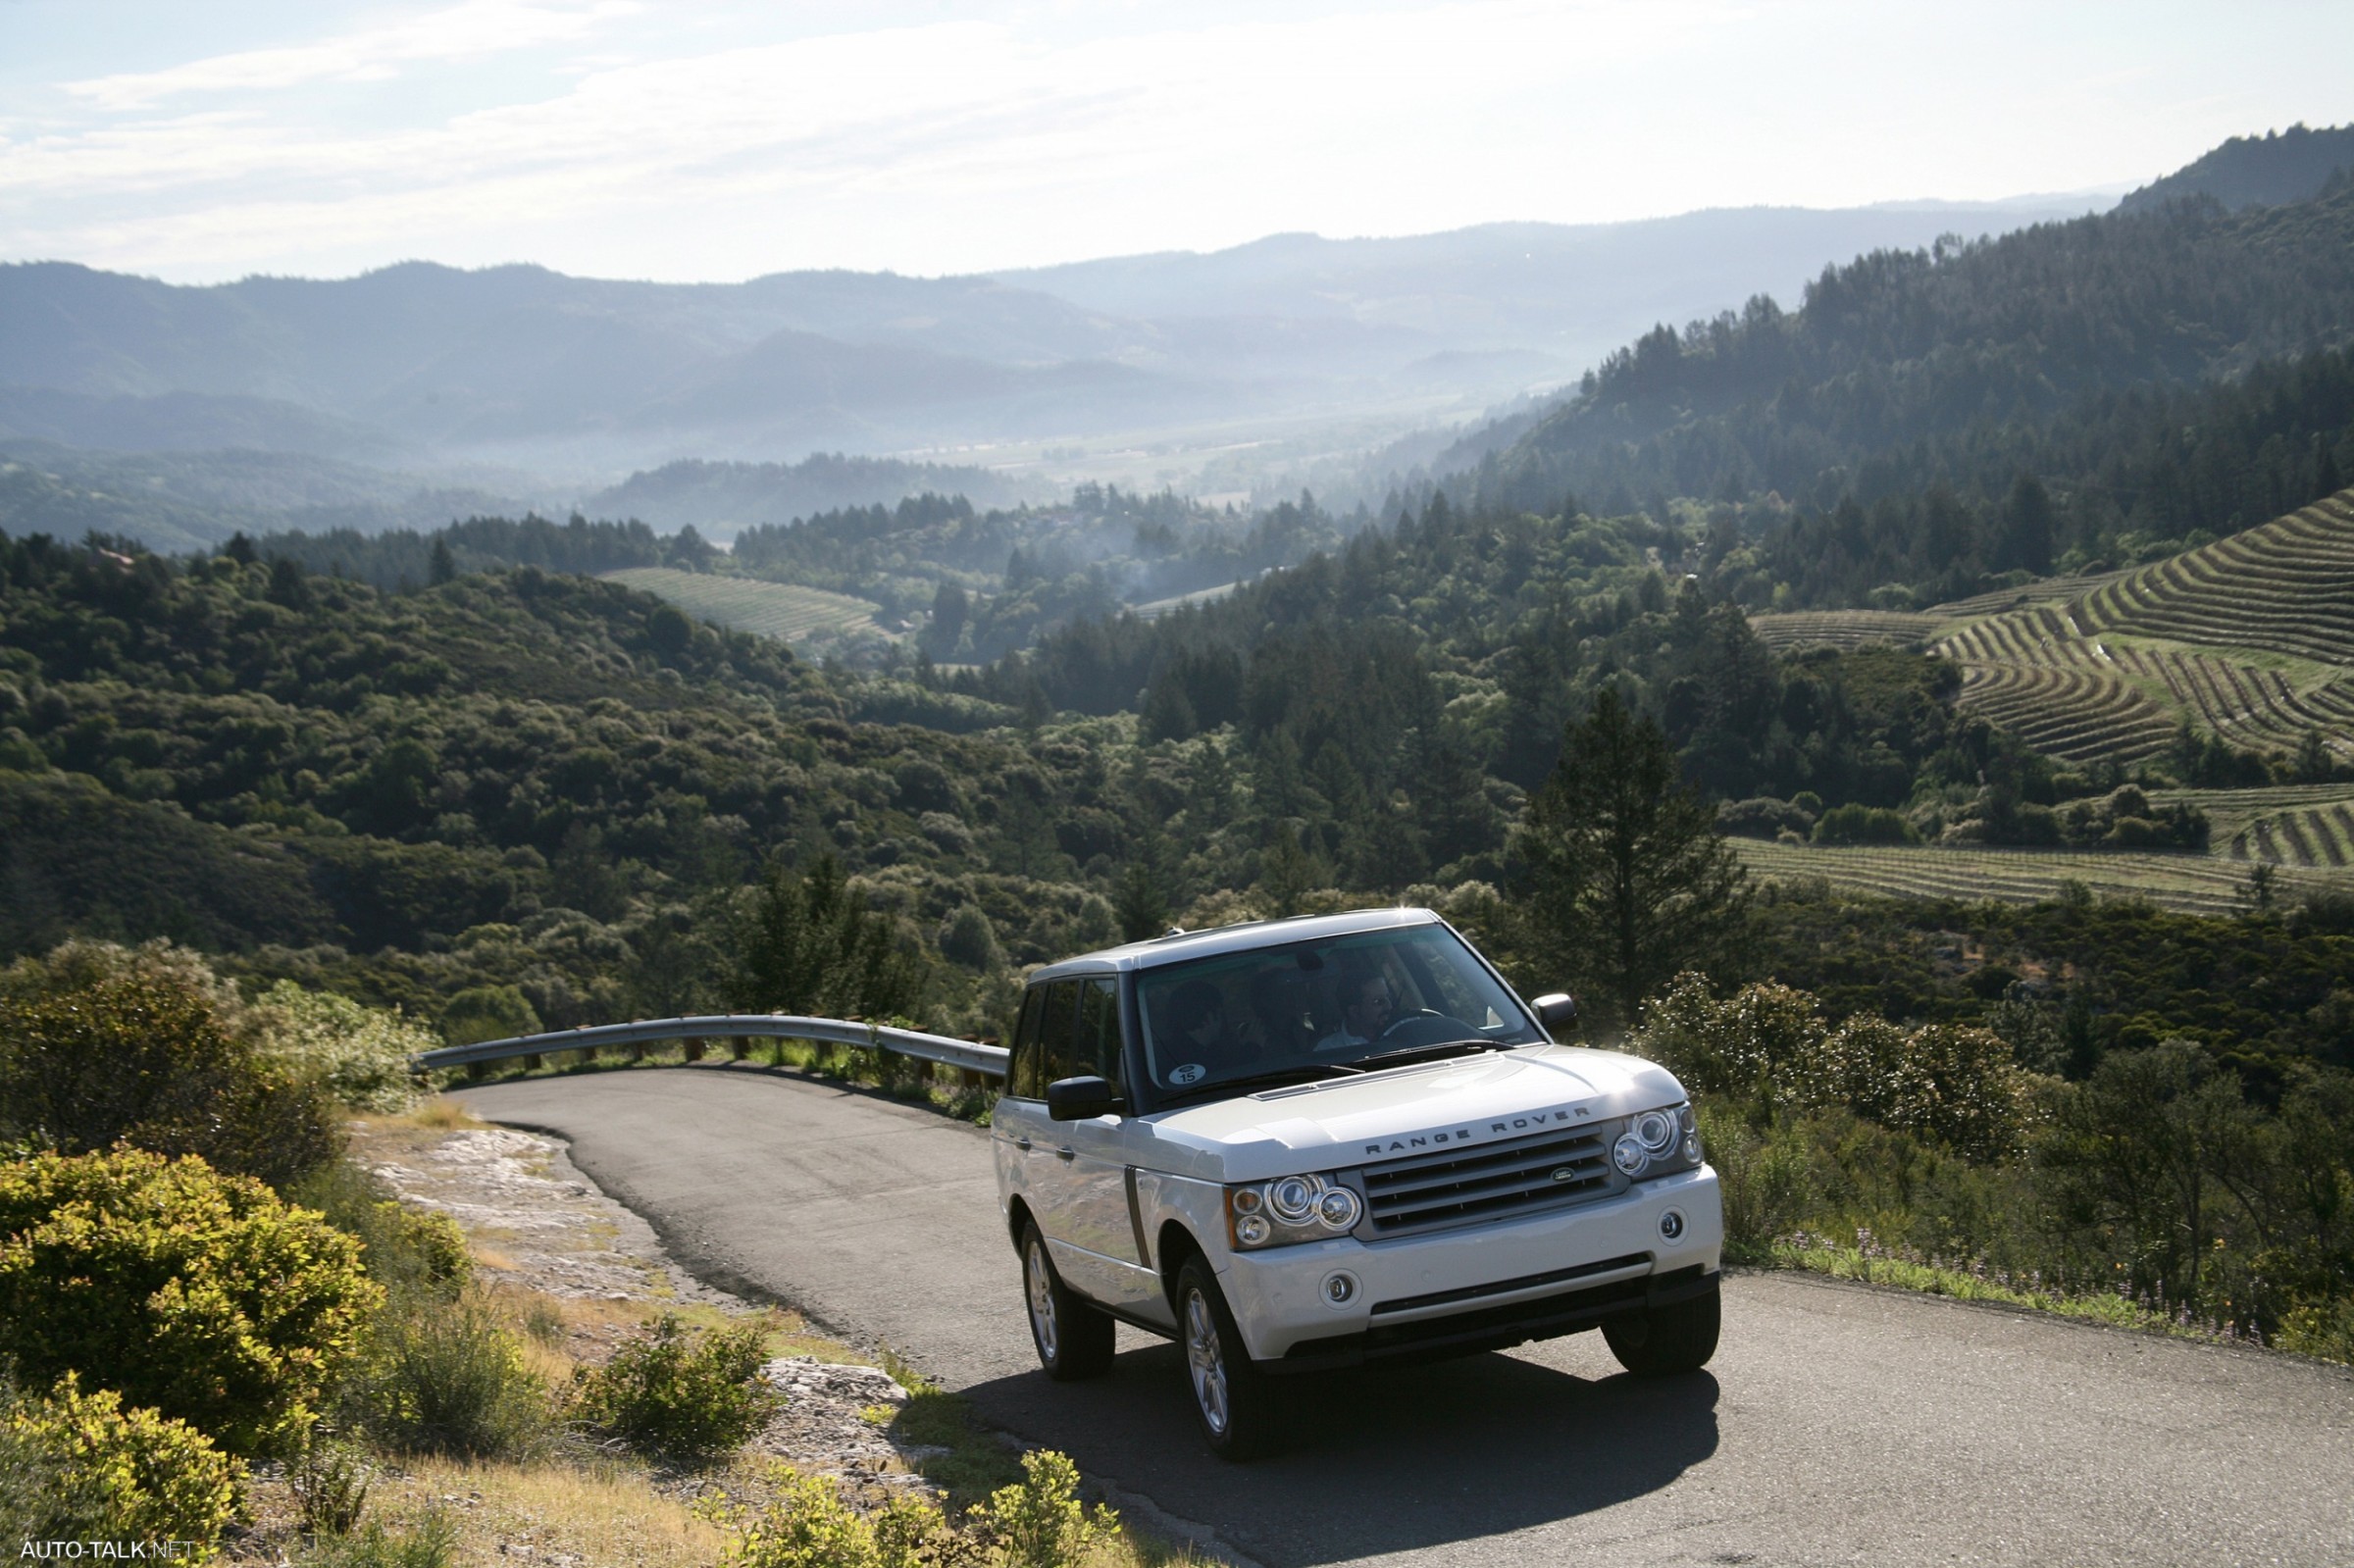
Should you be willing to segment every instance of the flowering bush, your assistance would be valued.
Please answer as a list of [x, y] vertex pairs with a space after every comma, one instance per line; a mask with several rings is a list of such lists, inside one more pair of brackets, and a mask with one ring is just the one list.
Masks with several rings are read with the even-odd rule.
[[1696, 1097], [1722, 1096], [1764, 1113], [1846, 1108], [1879, 1125], [1932, 1139], [1973, 1159], [1998, 1159], [2017, 1152], [2028, 1121], [2030, 1079], [2016, 1067], [2010, 1046], [1989, 1031], [1937, 1023], [1910, 1030], [1873, 1017], [1856, 1017], [1832, 1031], [1824, 1026], [1813, 995], [1771, 983], [1750, 985], [1720, 1002], [1710, 994], [1705, 977], [1687, 973], [1654, 1002], [1630, 1043], [1641, 1053], [1669, 1067]]
[[341, 1104], [361, 1111], [399, 1112], [415, 1104], [424, 1089], [411, 1066], [412, 1056], [442, 1044], [436, 1034], [392, 1012], [371, 1008], [333, 992], [309, 991], [290, 981], [281, 981], [261, 995], [248, 1011], [258, 1048], [316, 1080]]
[[258, 1181], [217, 1173], [200, 1159], [127, 1150], [71, 1157], [46, 1152], [0, 1166], [0, 1357], [13, 1360], [20, 1376], [45, 1382], [76, 1372], [118, 1389], [129, 1402], [186, 1422], [236, 1455], [283, 1451], [300, 1442], [322, 1400], [359, 1354], [363, 1333], [384, 1292], [361, 1272], [359, 1244], [310, 1211], [287, 1206]]

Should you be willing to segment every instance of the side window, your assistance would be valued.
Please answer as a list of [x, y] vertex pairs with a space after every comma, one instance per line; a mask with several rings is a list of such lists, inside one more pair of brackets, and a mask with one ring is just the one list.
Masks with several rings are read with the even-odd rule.
[[1080, 981], [1056, 981], [1046, 988], [1040, 1032], [1039, 1097], [1043, 1097], [1046, 1085], [1092, 1071], [1092, 1067], [1080, 1063], [1077, 1037], [1077, 1005]]
[[1045, 987], [1032, 987], [1026, 991], [1010, 1048], [1007, 1092], [1016, 1098], [1043, 1098], [1043, 1082], [1041, 1078], [1040, 1028]]
[[1125, 1090], [1116, 979], [1105, 977], [1083, 981], [1079, 1006], [1078, 1046], [1079, 1072], [1093, 1072], [1104, 1078], [1115, 1089]]

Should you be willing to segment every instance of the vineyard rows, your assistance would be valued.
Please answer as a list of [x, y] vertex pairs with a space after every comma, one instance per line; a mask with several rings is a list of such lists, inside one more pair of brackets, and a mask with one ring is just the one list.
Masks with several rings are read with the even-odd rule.
[[[2317, 734], [2340, 759], [2354, 759], [2354, 675], [2339, 672], [2354, 656], [2354, 489], [2241, 534], [2126, 574], [2052, 582], [1940, 607], [1954, 617], [2010, 604], [2036, 589], [2073, 585], [2073, 598], [2056, 593], [1964, 624], [1933, 645], [1965, 670], [1961, 702], [2048, 754], [2072, 761], [2138, 761], [2166, 748], [2185, 717], [2231, 745], [2261, 753], [2293, 754], [2308, 734]], [[2283, 653], [2325, 668], [2275, 668]], [[2269, 839], [2250, 839], [2250, 853], [2264, 855]], [[2149, 646], [2148, 639], [2190, 646]]]
[[1950, 623], [1946, 618], [1906, 612], [1853, 610], [1845, 611], [1769, 614], [1751, 616], [1751, 626], [1760, 637], [1776, 655], [1822, 645], [1845, 651], [1880, 643], [1909, 643], [1925, 641]]
[[[2030, 902], [2057, 898], [2071, 882], [2106, 898], [2142, 897], [2162, 907], [2192, 913], [2227, 913], [2246, 903], [2248, 867], [2227, 859], [2192, 855], [1923, 847], [1828, 847], [1735, 839], [1732, 843], [1753, 875], [1763, 880], [1787, 883], [1819, 879], [1836, 891], [1873, 896]], [[2290, 865], [2279, 872], [2275, 896], [2292, 901], [2311, 891], [2354, 892], [2354, 869], [2312, 869]]]
[[2170, 790], [2151, 793], [2155, 804], [2195, 804], [2211, 822], [2211, 853], [2235, 861], [2262, 860], [2277, 864], [2329, 867], [2354, 867], [2354, 784], [2330, 784], [2229, 790]]
[[691, 615], [714, 624], [791, 642], [827, 632], [873, 628], [878, 606], [868, 601], [801, 585], [659, 568], [635, 568], [605, 574], [612, 581], [662, 597]]
[[2121, 571], [2080, 576], [2048, 578], [2020, 586], [1995, 590], [1929, 607], [1923, 614], [1946, 622], [1995, 615], [2033, 604], [2074, 600], [2124, 575]]
[[2150, 565], [2092, 590], [2073, 604], [2076, 622], [2087, 631], [2128, 632], [2199, 645], [2258, 648], [2337, 665], [2354, 660], [2354, 490], [2348, 490], [2244, 532]]

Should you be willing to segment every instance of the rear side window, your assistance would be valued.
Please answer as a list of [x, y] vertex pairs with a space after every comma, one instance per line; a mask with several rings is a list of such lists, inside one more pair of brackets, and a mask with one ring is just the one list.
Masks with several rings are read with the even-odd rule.
[[1105, 1079], [1115, 1089], [1125, 1090], [1116, 981], [1109, 977], [1089, 979], [1081, 984], [1075, 1074], [1093, 1073]]
[[1078, 1047], [1077, 1007], [1082, 982], [1066, 980], [1054, 982], [1046, 987], [1040, 1029], [1040, 1086], [1036, 1093], [1043, 1098], [1045, 1086], [1060, 1080], [1093, 1072], [1092, 1063], [1081, 1066]]
[[1036, 1099], [1043, 1097], [1043, 1081], [1041, 1077], [1040, 1029], [1046, 987], [1031, 987], [1025, 994], [1012, 1041], [1008, 1069], [1007, 1093], [1015, 1097]]

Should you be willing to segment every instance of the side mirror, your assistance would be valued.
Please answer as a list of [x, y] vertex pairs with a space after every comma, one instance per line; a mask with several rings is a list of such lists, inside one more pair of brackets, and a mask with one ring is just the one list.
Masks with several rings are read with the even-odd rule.
[[1124, 1110], [1126, 1103], [1122, 1095], [1105, 1080], [1099, 1076], [1085, 1076], [1060, 1080], [1048, 1085], [1047, 1101], [1050, 1119], [1059, 1122], [1091, 1119]]
[[1575, 1026], [1578, 1016], [1576, 1004], [1572, 996], [1565, 992], [1554, 992], [1535, 998], [1531, 1004], [1540, 1022], [1549, 1033]]

